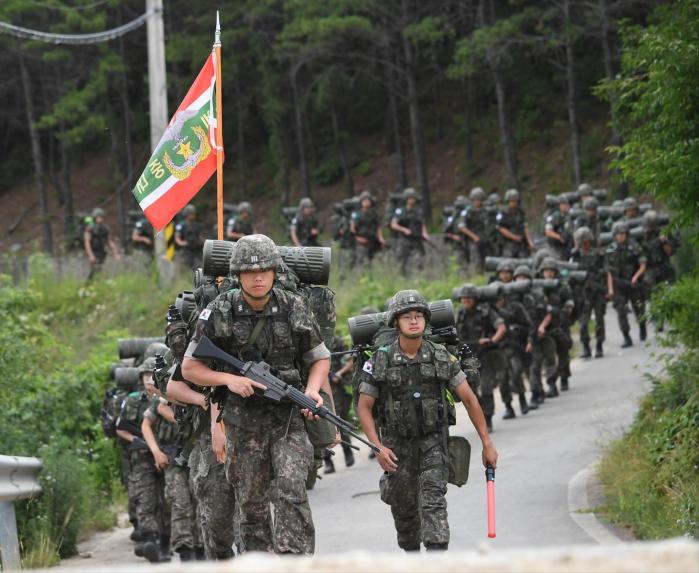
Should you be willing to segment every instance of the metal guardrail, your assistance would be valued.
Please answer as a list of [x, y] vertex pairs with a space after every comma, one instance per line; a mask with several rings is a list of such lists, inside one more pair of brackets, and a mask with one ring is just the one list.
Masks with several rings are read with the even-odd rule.
[[20, 560], [15, 511], [13, 502], [18, 500], [31, 498], [41, 493], [41, 487], [37, 478], [43, 464], [38, 458], [0, 455], [0, 567], [3, 571], [20, 568]]

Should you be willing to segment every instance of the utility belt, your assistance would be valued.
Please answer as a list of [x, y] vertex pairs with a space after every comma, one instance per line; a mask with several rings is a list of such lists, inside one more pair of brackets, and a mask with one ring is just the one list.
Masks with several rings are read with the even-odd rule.
[[447, 411], [445, 412], [444, 400], [440, 397], [422, 399], [421, 392], [417, 391], [412, 396], [402, 400], [388, 399], [384, 405], [380, 423], [382, 433], [400, 438], [413, 438], [422, 437], [430, 434], [443, 432], [448, 425], [452, 425], [456, 423], [455, 408], [447, 406]]

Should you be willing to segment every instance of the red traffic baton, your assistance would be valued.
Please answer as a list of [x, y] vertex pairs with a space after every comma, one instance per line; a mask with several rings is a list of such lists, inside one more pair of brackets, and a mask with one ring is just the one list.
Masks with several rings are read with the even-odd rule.
[[495, 471], [492, 466], [488, 465], [485, 472], [487, 489], [487, 502], [488, 536], [490, 538], [496, 538], [495, 503]]

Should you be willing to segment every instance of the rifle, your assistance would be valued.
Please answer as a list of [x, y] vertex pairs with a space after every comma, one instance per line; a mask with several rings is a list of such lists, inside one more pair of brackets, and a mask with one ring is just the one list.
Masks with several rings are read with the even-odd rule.
[[203, 335], [193, 353], [193, 358], [205, 361], [215, 360], [224, 363], [233, 369], [237, 375], [246, 377], [265, 386], [265, 390], [262, 393], [265, 397], [273, 401], [278, 402], [285, 398], [301, 408], [309, 410], [315, 415], [327, 420], [338, 428], [365, 444], [378, 454], [381, 449], [355, 432], [352, 424], [339, 417], [323, 405], [318, 407], [316, 402], [297, 389], [278, 378], [272, 373], [269, 365], [263, 362], [244, 362], [232, 356], [219, 348], [207, 337]]

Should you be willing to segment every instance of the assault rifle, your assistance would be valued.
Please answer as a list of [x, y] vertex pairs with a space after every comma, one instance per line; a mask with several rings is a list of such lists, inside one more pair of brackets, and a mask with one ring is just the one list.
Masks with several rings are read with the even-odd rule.
[[232, 356], [219, 348], [206, 336], [202, 336], [193, 353], [193, 357], [198, 360], [207, 361], [215, 360], [225, 364], [233, 369], [237, 375], [246, 377], [265, 386], [263, 396], [273, 401], [278, 402], [285, 398], [301, 408], [309, 410], [315, 415], [327, 420], [338, 428], [365, 444], [378, 454], [380, 448], [355, 432], [352, 424], [339, 417], [323, 405], [317, 406], [316, 402], [294, 387], [284, 382], [272, 373], [269, 365], [263, 362], [244, 362]]
[[134, 436], [132, 441], [129, 446], [129, 451], [142, 450], [150, 450], [143, 437], [141, 429], [137, 426], [129, 421], [119, 417], [117, 420], [116, 428], [130, 433]]

